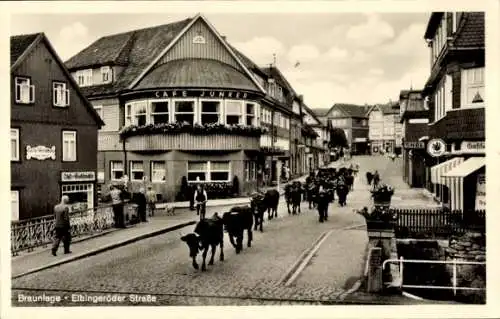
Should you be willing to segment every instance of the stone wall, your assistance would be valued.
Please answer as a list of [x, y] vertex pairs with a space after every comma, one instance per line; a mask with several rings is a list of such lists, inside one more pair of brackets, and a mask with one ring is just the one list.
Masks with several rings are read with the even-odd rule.
[[463, 236], [452, 236], [449, 241], [449, 245], [446, 251], [446, 259], [454, 259], [466, 261], [475, 261], [482, 262], [486, 260], [486, 240], [485, 236], [479, 233], [468, 233]]

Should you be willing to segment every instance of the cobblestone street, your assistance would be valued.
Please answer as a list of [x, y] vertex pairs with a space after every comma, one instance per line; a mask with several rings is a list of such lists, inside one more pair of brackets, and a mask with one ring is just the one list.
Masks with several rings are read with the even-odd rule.
[[[207, 272], [203, 273], [192, 268], [187, 247], [180, 239], [181, 235], [190, 232], [195, 226], [188, 227], [144, 240], [83, 259], [12, 280], [13, 293], [12, 300], [15, 305], [29, 306], [19, 301], [18, 294], [36, 294], [59, 295], [63, 300], [55, 305], [76, 305], [71, 301], [73, 293], [98, 296], [109, 294], [138, 294], [155, 296], [156, 302], [135, 302], [130, 297], [125, 300], [126, 304], [196, 305], [305, 304], [324, 302], [334, 302], [362, 275], [367, 238], [363, 217], [353, 213], [353, 209], [370, 204], [370, 195], [364, 177], [366, 170], [378, 169], [384, 182], [393, 171], [392, 181], [396, 182], [398, 159], [395, 164], [384, 157], [359, 157], [354, 159], [362, 169], [355, 181], [354, 190], [348, 195], [348, 206], [340, 208], [336, 202], [330, 205], [330, 217], [327, 223], [318, 223], [317, 212], [309, 209], [306, 203], [302, 203], [302, 215], [288, 216], [283, 200], [280, 204], [278, 219], [264, 222], [264, 233], [254, 232], [254, 244], [238, 255], [225, 238], [225, 262], [219, 262], [217, 257], [214, 266], [208, 266]], [[313, 246], [319, 236], [330, 230], [332, 231], [293, 282], [287, 285], [282, 281], [293, 265], [302, 260], [304, 253]], [[227, 211], [228, 207], [209, 207], [207, 214]], [[197, 214], [188, 210], [178, 210], [175, 215]], [[93, 305], [91, 301], [76, 303], [80, 305]], [[168, 216], [157, 216], [156, 219], [171, 218]], [[124, 305], [113, 302], [105, 303], [111, 305]], [[396, 185], [395, 197], [400, 191]]]

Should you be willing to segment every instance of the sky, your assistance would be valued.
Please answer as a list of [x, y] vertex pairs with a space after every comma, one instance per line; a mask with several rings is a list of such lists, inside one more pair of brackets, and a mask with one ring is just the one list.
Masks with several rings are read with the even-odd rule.
[[[430, 13], [329, 13], [209, 13], [204, 15], [221, 34], [227, 37], [228, 41], [259, 65], [265, 66], [273, 62], [273, 54], [276, 54], [276, 64], [297, 92], [303, 95], [305, 103], [312, 108], [330, 108], [334, 103], [373, 104], [397, 100], [401, 89], [422, 88], [430, 73], [429, 50], [423, 37]], [[197, 12], [181, 14], [48, 14], [16, 14], [11, 17], [11, 35], [44, 32], [64, 61], [89, 45], [100, 37], [126, 31], [168, 23], [194, 16]]]

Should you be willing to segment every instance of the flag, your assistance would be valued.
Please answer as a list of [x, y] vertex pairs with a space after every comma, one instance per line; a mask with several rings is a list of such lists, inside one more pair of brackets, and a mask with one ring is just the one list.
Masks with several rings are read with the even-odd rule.
[[296, 62], [294, 67], [298, 67], [300, 64], [300, 62], [298, 61]]

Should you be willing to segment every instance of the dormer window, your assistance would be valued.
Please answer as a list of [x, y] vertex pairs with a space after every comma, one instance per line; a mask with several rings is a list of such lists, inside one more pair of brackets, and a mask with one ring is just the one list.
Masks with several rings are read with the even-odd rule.
[[92, 79], [93, 76], [92, 69], [89, 69], [85, 70], [81, 70], [77, 71], [75, 75], [75, 79], [80, 87], [89, 86], [91, 86], [93, 82]]
[[104, 66], [102, 67], [101, 68], [101, 79], [102, 83], [108, 83], [112, 82], [112, 71], [110, 67], [108, 66]]
[[16, 103], [21, 104], [27, 104], [34, 103], [35, 92], [34, 89], [34, 85], [31, 84], [31, 79], [26, 77], [16, 77], [15, 80], [15, 99]]
[[69, 106], [70, 96], [66, 83], [62, 82], [54, 82], [53, 85], [53, 105], [57, 107], [65, 107]]

